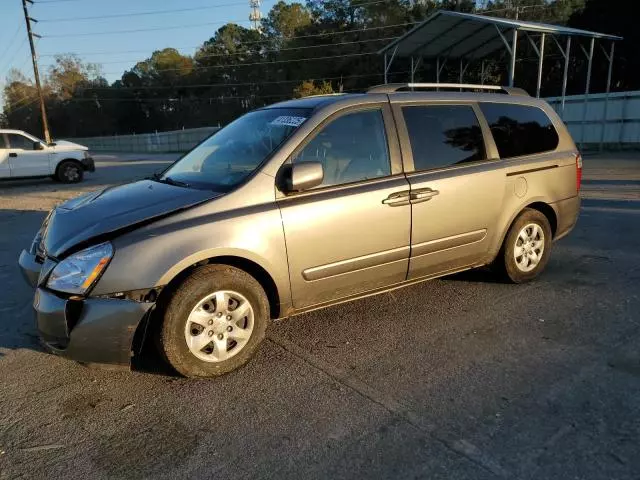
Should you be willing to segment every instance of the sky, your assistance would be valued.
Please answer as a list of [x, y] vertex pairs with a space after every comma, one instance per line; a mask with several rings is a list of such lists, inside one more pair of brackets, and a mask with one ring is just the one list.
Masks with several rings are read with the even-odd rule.
[[[36, 44], [41, 77], [53, 61], [53, 55], [61, 53], [76, 53], [85, 61], [101, 64], [104, 77], [110, 82], [119, 79], [124, 71], [150, 56], [153, 51], [169, 47], [177, 48], [182, 54], [193, 54], [199, 45], [212, 36], [219, 27], [228, 22], [234, 22], [249, 28], [249, 0], [34, 0], [34, 5], [29, 7], [30, 16], [39, 22], [32, 24], [32, 31], [43, 36]], [[0, 0], [0, 89], [4, 84], [5, 77], [11, 68], [17, 68], [32, 78], [33, 73], [21, 0]], [[277, 0], [264, 0], [261, 9], [264, 16]], [[144, 13], [171, 10], [167, 13], [144, 14]], [[78, 17], [99, 17], [82, 19]], [[131, 32], [145, 29], [149, 31]], [[125, 31], [118, 33], [106, 32]]]

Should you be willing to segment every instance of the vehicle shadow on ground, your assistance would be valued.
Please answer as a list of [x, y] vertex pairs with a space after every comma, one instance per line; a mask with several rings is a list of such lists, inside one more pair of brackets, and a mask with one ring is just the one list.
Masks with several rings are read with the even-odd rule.
[[480, 267], [482, 268], [477, 268], [460, 272], [442, 277], [442, 280], [447, 280], [451, 281], [475, 283], [485, 283], [494, 284], [505, 283], [498, 274], [487, 267]]
[[32, 312], [33, 290], [22, 277], [18, 264], [18, 260], [21, 250], [29, 247], [34, 235], [40, 226], [46, 214], [42, 211], [22, 210], [8, 210], [0, 208], [0, 223], [2, 230], [0, 237], [0, 285], [2, 289], [0, 296], [0, 359], [3, 355], [2, 349], [19, 349], [23, 348], [41, 351], [37, 333]]

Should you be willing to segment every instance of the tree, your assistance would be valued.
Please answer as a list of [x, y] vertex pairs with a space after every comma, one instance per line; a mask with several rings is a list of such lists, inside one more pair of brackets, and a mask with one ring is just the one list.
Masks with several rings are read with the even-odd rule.
[[262, 20], [263, 31], [266, 36], [273, 39], [286, 40], [294, 36], [297, 31], [310, 25], [312, 21], [312, 17], [310, 11], [303, 5], [299, 3], [288, 4], [281, 0], [273, 6], [266, 18]]
[[[263, 21], [261, 32], [230, 23], [212, 32], [192, 57], [172, 48], [160, 49], [138, 63], [110, 86], [101, 76], [99, 68], [72, 55], [58, 57], [44, 80], [46, 102], [53, 133], [58, 136], [148, 132], [227, 123], [248, 110], [289, 98], [340, 91], [362, 91], [383, 80], [379, 49], [439, 9], [453, 9], [513, 18], [517, 11], [520, 19], [562, 24], [625, 36], [625, 41], [617, 45], [614, 83], [617, 88], [636, 88], [639, 65], [633, 49], [639, 42], [631, 13], [636, 0], [586, 0], [561, 0], [388, 0], [375, 2], [359, 0], [299, 0], [276, 2]], [[4, 89], [5, 104], [2, 122], [34, 132], [41, 131], [34, 85], [18, 72], [12, 72]], [[535, 89], [537, 58], [529, 42], [523, 40], [518, 44], [517, 83], [531, 91]], [[553, 42], [548, 42], [543, 74], [543, 94], [558, 93], [564, 64]], [[576, 37], [572, 50], [568, 91], [583, 91], [586, 63], [577, 43], [586, 41]], [[501, 49], [484, 61], [485, 80], [491, 83], [505, 83], [507, 67], [506, 49]], [[592, 91], [603, 91], [607, 66], [598, 47], [593, 68]], [[407, 81], [410, 59], [401, 57], [394, 60], [389, 81]], [[416, 71], [416, 81], [434, 79], [433, 61], [425, 59]], [[441, 77], [442, 81], [458, 79], [457, 62], [449, 61]], [[467, 69], [466, 80], [479, 79], [480, 62], [472, 62]]]
[[312, 81], [308, 80], [303, 82], [294, 88], [293, 93], [293, 98], [301, 98], [316, 95], [332, 94], [334, 91], [332, 86], [330, 82], [324, 81], [317, 84]]
[[71, 54], [65, 55], [57, 55], [53, 58], [55, 63], [49, 68], [48, 76], [46, 80], [47, 84], [54, 94], [58, 96], [60, 99], [67, 100], [73, 97], [77, 89], [89, 85], [92, 81], [100, 79], [100, 66], [94, 63], [83, 63], [77, 55]]
[[193, 58], [182, 55], [174, 48], [165, 48], [165, 49], [153, 52], [150, 58], [136, 64], [130, 72], [124, 72], [137, 76], [140, 80], [142, 84], [151, 85], [155, 83], [159, 83], [172, 84], [188, 76], [192, 73], [194, 65]]
[[[613, 77], [613, 86], [619, 90], [630, 90], [637, 89], [640, 84], [638, 77], [640, 70], [640, 60], [637, 49], [640, 44], [640, 31], [638, 27], [635, 13], [638, 5], [636, 0], [587, 0], [583, 9], [576, 10], [569, 18], [568, 26], [620, 36], [625, 40], [616, 43]], [[593, 91], [603, 91], [606, 80], [608, 63], [603, 57], [596, 52], [600, 61], [594, 61], [592, 77], [592, 85]], [[597, 40], [608, 52], [609, 42]], [[584, 75], [582, 81], [584, 84]]]

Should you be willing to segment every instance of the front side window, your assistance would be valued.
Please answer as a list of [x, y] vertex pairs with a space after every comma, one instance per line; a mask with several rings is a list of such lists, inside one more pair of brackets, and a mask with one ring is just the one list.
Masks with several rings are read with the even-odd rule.
[[475, 113], [472, 107], [468, 105], [430, 105], [428, 106], [406, 106], [402, 108], [403, 115], [409, 135], [415, 170], [420, 171], [441, 168], [464, 163], [485, 160], [486, 156], [482, 131]]
[[544, 111], [539, 108], [530, 106], [501, 103], [481, 103], [480, 107], [489, 125], [501, 159], [541, 153], [554, 150], [558, 146], [559, 138], [554, 126]]
[[315, 161], [322, 163], [324, 172], [324, 179], [320, 187], [343, 184], [387, 176], [391, 173], [388, 147], [382, 111], [378, 109], [371, 109], [342, 115], [328, 124], [300, 151], [292, 159], [293, 163]]
[[202, 143], [165, 171], [158, 181], [188, 187], [226, 192], [240, 183], [265, 161], [310, 115], [311, 109], [272, 108], [250, 112], [231, 123]]
[[8, 148], [6, 144], [5, 135], [6, 134], [0, 133], [0, 149], [4, 149]]
[[7, 134], [9, 142], [10, 148], [12, 149], [33, 150], [34, 141], [22, 135], [17, 134], [13, 134], [9, 133], [11, 134]]

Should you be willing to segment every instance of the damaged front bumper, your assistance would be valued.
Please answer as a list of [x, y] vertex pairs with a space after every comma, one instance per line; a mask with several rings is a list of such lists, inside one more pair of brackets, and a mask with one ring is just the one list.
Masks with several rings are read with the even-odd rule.
[[38, 331], [44, 344], [54, 353], [79, 362], [124, 365], [130, 365], [134, 350], [134, 338], [139, 327], [143, 327], [154, 302], [140, 302], [127, 299], [66, 297], [42, 287], [40, 269], [48, 267], [38, 263], [33, 255], [23, 250], [19, 262], [24, 277], [32, 286], [37, 286], [33, 303]]

